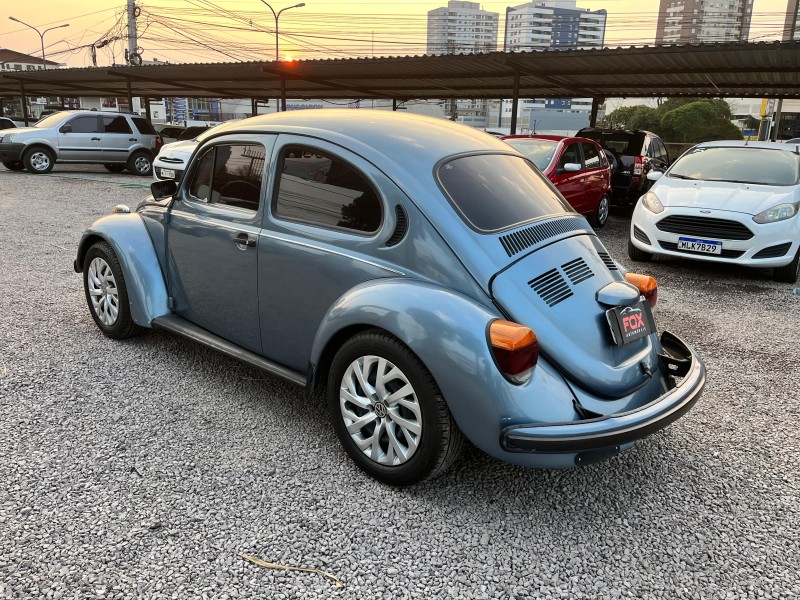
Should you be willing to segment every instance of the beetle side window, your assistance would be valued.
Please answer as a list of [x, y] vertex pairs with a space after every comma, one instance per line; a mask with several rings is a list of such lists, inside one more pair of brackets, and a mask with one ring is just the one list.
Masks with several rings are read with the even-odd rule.
[[328, 228], [345, 229], [361, 233], [374, 233], [379, 229], [382, 218], [382, 205], [378, 194], [365, 177], [344, 161], [313, 148], [296, 145], [284, 147], [279, 162], [280, 177], [273, 209], [276, 216], [287, 219]]
[[598, 168], [602, 165], [600, 156], [595, 146], [587, 143], [582, 143], [585, 165], [585, 169], [591, 169]]
[[222, 144], [214, 147], [215, 157], [211, 188], [211, 204], [220, 204], [257, 212], [260, 203], [262, 176], [264, 170], [265, 156], [265, 148], [258, 144]]
[[127, 120], [124, 116], [114, 117], [108, 116], [104, 116], [103, 119], [105, 133], [127, 134], [131, 134], [132, 132]]
[[189, 194], [195, 199], [204, 202], [208, 202], [210, 197], [211, 181], [211, 176], [213, 168], [214, 152], [214, 147], [205, 152], [199, 162], [194, 174], [189, 190]]
[[69, 121], [68, 125], [71, 125], [71, 133], [99, 133], [98, 120], [96, 116], [80, 116]]
[[261, 144], [220, 144], [207, 149], [197, 163], [188, 192], [195, 200], [209, 204], [229, 206], [255, 212], [259, 208], [266, 151]]

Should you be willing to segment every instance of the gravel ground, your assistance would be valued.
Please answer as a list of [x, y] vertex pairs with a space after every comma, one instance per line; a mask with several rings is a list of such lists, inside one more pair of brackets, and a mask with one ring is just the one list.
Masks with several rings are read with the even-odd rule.
[[[506, 465], [470, 448], [447, 476], [410, 489], [392, 489], [362, 476], [340, 448], [321, 404], [308, 401], [299, 389], [176, 337], [158, 331], [123, 343], [102, 337], [89, 316], [78, 276], [72, 270], [74, 249], [84, 228], [119, 202], [135, 205], [146, 193], [144, 179], [107, 173], [100, 167], [59, 167], [48, 177], [0, 171], [0, 482], [0, 598], [795, 598], [800, 596], [799, 409], [800, 297], [762, 272], [660, 260], [644, 268], [660, 281], [659, 326], [677, 332], [699, 348], [707, 363], [710, 379], [703, 398], [686, 417], [609, 462], [563, 472], [528, 470]], [[323, 569], [344, 581], [343, 589], [316, 573], [275, 571], [245, 562], [239, 552], [282, 564]], [[599, 234], [615, 256], [625, 258], [626, 219], [616, 214]]]

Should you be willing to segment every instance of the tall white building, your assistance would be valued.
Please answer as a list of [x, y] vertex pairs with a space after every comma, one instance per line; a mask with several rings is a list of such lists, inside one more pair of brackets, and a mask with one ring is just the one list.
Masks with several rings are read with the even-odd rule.
[[577, 7], [577, 0], [546, 0], [538, 2], [532, 2], [507, 8], [504, 49], [508, 51], [530, 51], [542, 49], [583, 49], [603, 47], [607, 13], [604, 9], [593, 11]]
[[724, 42], [747, 41], [749, 32], [754, 0], [661, 0], [658, 17], [655, 44], [682, 44], [706, 42]]
[[796, 0], [788, 0], [785, 22], [782, 38], [785, 41], [796, 40], [800, 40], [800, 1]]
[[492, 52], [497, 50], [499, 13], [483, 10], [477, 2], [450, 0], [447, 6], [428, 11], [427, 54], [450, 54]]

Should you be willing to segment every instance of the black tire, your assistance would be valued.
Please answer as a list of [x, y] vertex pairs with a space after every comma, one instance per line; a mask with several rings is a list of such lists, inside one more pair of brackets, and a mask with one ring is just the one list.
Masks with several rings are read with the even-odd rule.
[[[374, 478], [387, 484], [399, 486], [410, 485], [441, 475], [455, 462], [465, 443], [465, 438], [453, 419], [434, 379], [418, 357], [397, 339], [380, 330], [368, 330], [353, 337], [340, 348], [332, 363], [328, 379], [328, 404], [333, 425], [341, 444], [359, 467]], [[378, 410], [380, 402], [374, 402], [374, 412], [367, 410], [357, 416], [361, 417], [370, 413], [378, 416], [373, 419], [371, 434], [385, 421], [378, 444], [379, 448], [385, 446], [387, 456], [389, 452], [388, 430], [393, 431], [395, 439], [409, 447], [408, 440], [403, 434], [404, 430], [392, 420], [391, 415], [419, 423], [420, 431], [416, 448], [403, 463], [395, 465], [382, 464], [366, 455], [347, 430], [342, 405], [348, 405], [355, 412], [357, 405], [340, 401], [340, 394], [348, 369], [358, 358], [376, 356], [387, 360], [400, 370], [401, 379], [386, 381], [395, 386], [403, 386], [402, 377], [411, 385], [412, 395], [405, 394], [403, 398], [415, 397], [420, 419], [403, 405], [387, 403], [382, 410]], [[374, 371], [368, 370], [367, 382], [375, 383]], [[356, 434], [363, 436], [365, 429], [369, 431], [370, 423], [366, 423]]]
[[5, 168], [12, 171], [21, 171], [25, 169], [25, 165], [20, 161], [13, 161], [11, 162], [4, 162], [2, 163]]
[[110, 163], [106, 163], [108, 164], [104, 164], [105, 169], [113, 173], [120, 173], [126, 169], [126, 165], [122, 164]]
[[[131, 314], [126, 284], [124, 278], [122, 269], [116, 254], [109, 244], [105, 242], [98, 242], [90, 247], [83, 260], [83, 275], [84, 289], [88, 307], [92, 317], [100, 330], [107, 336], [116, 339], [123, 339], [141, 334], [146, 329], [134, 323]], [[118, 312], [113, 322], [105, 322], [94, 306], [89, 281], [90, 273], [94, 259], [100, 259], [109, 267], [114, 281], [115, 286], [106, 286], [110, 290], [116, 290], [117, 303], [116, 308]]]
[[610, 199], [606, 193], [599, 201], [597, 209], [589, 218], [591, 225], [595, 228], [603, 227], [607, 221], [610, 213]]
[[52, 151], [42, 146], [38, 146], [30, 149], [25, 152], [23, 158], [24, 167], [32, 174], [44, 174], [49, 173], [53, 169], [55, 162], [55, 157]]
[[800, 249], [799, 249], [792, 261], [788, 265], [781, 267], [777, 267], [773, 269], [773, 279], [778, 282], [793, 284], [797, 282], [800, 275]]
[[148, 152], [140, 150], [133, 153], [129, 158], [125, 167], [133, 174], [143, 176], [148, 176], [152, 174], [152, 157]]
[[653, 258], [653, 254], [642, 250], [635, 246], [629, 238], [627, 248], [629, 257], [634, 261], [643, 262], [650, 262]]

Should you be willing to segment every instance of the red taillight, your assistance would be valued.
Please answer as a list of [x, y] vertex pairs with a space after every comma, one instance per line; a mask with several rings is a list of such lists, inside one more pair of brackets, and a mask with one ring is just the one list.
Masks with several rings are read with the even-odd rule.
[[155, 140], [155, 150], [158, 152], [163, 145], [163, 140], [161, 136], [157, 134]]
[[639, 274], [629, 272], [625, 274], [626, 281], [637, 287], [641, 295], [647, 300], [651, 307], [655, 307], [657, 303], [658, 292], [658, 288], [656, 280], [650, 276]]
[[535, 333], [530, 328], [514, 323], [502, 320], [494, 320], [489, 327], [489, 340], [494, 358], [500, 371], [514, 383], [524, 383], [530, 379], [533, 369], [538, 361], [539, 347]]
[[632, 172], [634, 176], [641, 176], [643, 170], [644, 162], [644, 158], [641, 156], [635, 156], [634, 159], [633, 170]]

